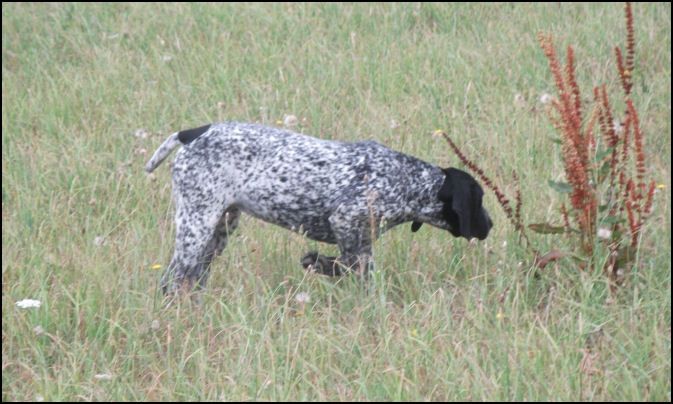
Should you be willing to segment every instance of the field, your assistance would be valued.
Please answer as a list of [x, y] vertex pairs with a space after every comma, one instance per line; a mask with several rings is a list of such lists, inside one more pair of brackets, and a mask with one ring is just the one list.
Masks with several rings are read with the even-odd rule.
[[[252, 400], [624, 400], [671, 400], [671, 4], [634, 4], [636, 51], [633, 97], [645, 136], [648, 176], [659, 185], [634, 266], [614, 296], [599, 265], [581, 270], [573, 259], [560, 259], [539, 271], [491, 192], [484, 199], [495, 225], [487, 240], [473, 244], [427, 225], [412, 234], [407, 223], [384, 234], [375, 245], [376, 273], [366, 286], [352, 276], [336, 280], [305, 273], [298, 261], [309, 249], [336, 254], [336, 247], [311, 241], [300, 235], [245, 216], [224, 254], [216, 260], [201, 305], [185, 300], [166, 308], [157, 285], [172, 252], [174, 231], [168, 163], [148, 178], [142, 166], [169, 133], [221, 120], [255, 121], [279, 127], [296, 115], [294, 130], [328, 139], [373, 140], [443, 167], [463, 165], [434, 130], [443, 128], [510, 195], [514, 194], [511, 172], [520, 174], [524, 222], [557, 221], [561, 197], [547, 183], [564, 179], [557, 135], [540, 100], [556, 92], [537, 33], [552, 33], [561, 55], [571, 43], [576, 51], [578, 81], [589, 102], [592, 87], [606, 82], [616, 104], [620, 97], [613, 47], [625, 44], [623, 4], [2, 4], [2, 395], [3, 401]], [[533, 234], [537, 249], [568, 248], [566, 239]], [[19, 308], [16, 303], [27, 298], [40, 300], [40, 308]]]

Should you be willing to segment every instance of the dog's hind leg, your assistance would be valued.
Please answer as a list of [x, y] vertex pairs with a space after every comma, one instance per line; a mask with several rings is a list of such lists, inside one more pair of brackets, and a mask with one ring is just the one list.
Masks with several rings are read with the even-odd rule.
[[176, 234], [174, 254], [171, 262], [161, 277], [161, 288], [165, 294], [174, 293], [183, 288], [190, 290], [200, 281], [200, 277], [207, 268], [221, 244], [220, 252], [224, 245], [220, 242], [219, 231], [220, 223], [226, 211], [226, 205], [223, 200], [210, 200], [194, 196], [194, 194], [180, 192], [180, 187], [174, 184], [174, 194], [176, 206]]
[[222, 253], [227, 244], [229, 236], [238, 226], [241, 211], [237, 208], [232, 207], [226, 210], [222, 216], [206, 249], [200, 264], [202, 266], [197, 270], [198, 276], [199, 288], [205, 288], [206, 283], [210, 272], [210, 266], [214, 258]]

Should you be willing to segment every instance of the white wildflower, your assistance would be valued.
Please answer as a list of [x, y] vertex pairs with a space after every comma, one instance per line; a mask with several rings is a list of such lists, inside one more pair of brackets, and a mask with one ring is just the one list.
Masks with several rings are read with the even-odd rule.
[[42, 303], [38, 300], [32, 299], [24, 299], [19, 301], [15, 304], [20, 308], [25, 308], [23, 309], [30, 308], [39, 308], [41, 304]]
[[93, 242], [95, 246], [102, 246], [105, 242], [105, 237], [101, 236], [96, 236]]
[[610, 229], [604, 228], [599, 228], [597, 231], [597, 236], [599, 239], [606, 240], [610, 240], [612, 235], [612, 231]]
[[134, 134], [135, 137], [143, 139], [147, 138], [149, 136], [149, 132], [146, 130], [141, 128], [141, 129], [136, 130]]
[[624, 131], [624, 126], [619, 120], [615, 118], [613, 121], [613, 129], [615, 133], [619, 135], [623, 133]]
[[310, 301], [310, 297], [309, 293], [305, 292], [300, 292], [295, 296], [295, 300], [299, 303], [303, 304], [311, 302]]
[[298, 123], [298, 118], [294, 115], [285, 115], [283, 121], [283, 125], [287, 127], [292, 127], [297, 125]]
[[543, 104], [544, 105], [546, 105], [552, 102], [553, 98], [553, 96], [545, 92], [546, 93], [542, 93], [539, 98], [539, 102]]
[[145, 129], [140, 128], [142, 129], [137, 129], [134, 134], [135, 137], [142, 139], [149, 137], [149, 132]]

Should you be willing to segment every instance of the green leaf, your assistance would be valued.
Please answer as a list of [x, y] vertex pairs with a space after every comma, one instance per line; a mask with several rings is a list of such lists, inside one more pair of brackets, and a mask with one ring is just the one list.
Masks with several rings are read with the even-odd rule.
[[548, 223], [538, 223], [534, 224], [529, 224], [528, 227], [532, 230], [538, 233], [545, 234], [558, 234], [566, 232], [564, 226], [555, 226]]
[[596, 170], [597, 180], [598, 183], [601, 184], [608, 178], [608, 176], [611, 172], [611, 167], [609, 162], [604, 162], [603, 165]]
[[549, 179], [548, 183], [551, 188], [560, 193], [568, 193], [572, 192], [572, 186], [567, 183], [563, 182], [557, 182], [550, 180]]
[[596, 163], [601, 161], [606, 157], [612, 154], [614, 148], [610, 147], [604, 150], [601, 150], [597, 152], [594, 158], [594, 162], [596, 162]]
[[614, 224], [618, 223], [625, 222], [625, 219], [621, 217], [617, 216], [607, 216], [601, 220], [602, 223], [609, 224]]
[[618, 230], [614, 230], [612, 236], [612, 240], [621, 240], [624, 234], [622, 231]]

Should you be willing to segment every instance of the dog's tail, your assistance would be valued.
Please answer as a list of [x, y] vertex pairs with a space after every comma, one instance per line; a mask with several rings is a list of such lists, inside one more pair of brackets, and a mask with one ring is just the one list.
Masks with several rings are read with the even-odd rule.
[[197, 128], [182, 131], [174, 133], [168, 137], [156, 151], [145, 167], [145, 172], [150, 173], [155, 170], [158, 165], [172, 152], [172, 150], [181, 145], [187, 145], [211, 129], [211, 123]]
[[150, 173], [155, 170], [157, 166], [159, 166], [174, 149], [182, 144], [178, 137], [180, 132], [176, 132], [169, 136], [161, 145], [155, 152], [151, 158], [147, 163], [145, 167], [145, 172]]

